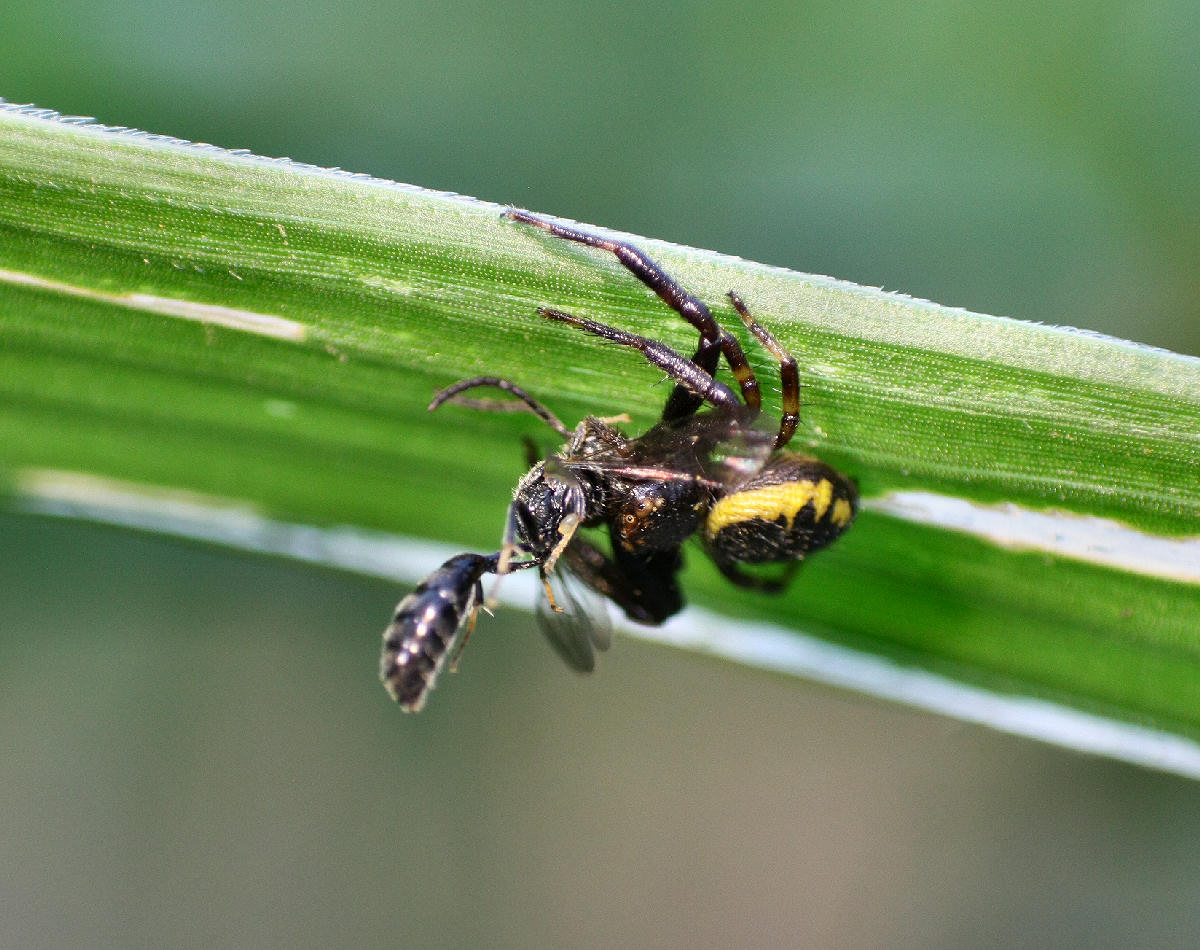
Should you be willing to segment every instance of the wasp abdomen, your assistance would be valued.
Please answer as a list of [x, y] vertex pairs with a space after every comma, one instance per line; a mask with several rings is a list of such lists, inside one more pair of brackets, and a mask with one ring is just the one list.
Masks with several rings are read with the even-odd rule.
[[393, 621], [384, 632], [380, 676], [389, 693], [407, 712], [420, 710], [444, 663], [451, 645], [461, 628], [472, 620], [481, 595], [480, 580], [483, 574], [496, 570], [496, 557], [462, 553], [447, 561], [431, 574], [397, 606]]
[[848, 528], [857, 511], [858, 494], [853, 482], [820, 460], [800, 455], [782, 454], [771, 460], [760, 472], [719, 499], [711, 508], [706, 519], [705, 540], [714, 558], [720, 563], [766, 563], [796, 560], [831, 543]]

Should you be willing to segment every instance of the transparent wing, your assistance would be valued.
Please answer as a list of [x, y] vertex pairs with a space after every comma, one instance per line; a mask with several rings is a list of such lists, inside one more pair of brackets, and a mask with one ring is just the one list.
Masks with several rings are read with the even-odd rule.
[[714, 487], [733, 484], [758, 471], [773, 453], [776, 431], [751, 427], [740, 415], [718, 412], [710, 412], [692, 417], [682, 424], [656, 426], [631, 442], [629, 452], [612, 451], [602, 445], [595, 451], [572, 460], [578, 467], [638, 481], [698, 480]]
[[705, 473], [711, 480], [729, 486], [740, 482], [761, 470], [774, 451], [775, 431], [754, 428], [736, 430], [713, 448]]
[[572, 668], [584, 672], [591, 672], [595, 666], [595, 651], [608, 649], [612, 637], [611, 620], [607, 602], [568, 570], [561, 569], [551, 577], [553, 605], [548, 595], [539, 599], [536, 614], [539, 627], [559, 656]]

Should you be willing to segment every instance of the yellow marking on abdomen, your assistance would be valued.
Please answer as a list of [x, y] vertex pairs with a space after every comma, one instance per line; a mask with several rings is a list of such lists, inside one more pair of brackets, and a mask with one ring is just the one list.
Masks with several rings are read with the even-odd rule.
[[843, 528], [852, 519], [852, 509], [849, 501], [844, 498], [840, 498], [834, 503], [830, 521]]
[[[811, 502], [814, 509], [814, 520], [820, 520], [829, 508], [832, 501], [833, 485], [827, 478], [815, 483], [809, 480], [795, 481], [736, 492], [721, 499], [710, 510], [706, 525], [706, 534], [711, 539], [728, 526], [757, 519], [773, 522], [782, 516], [786, 517], [788, 531], [801, 510]], [[849, 505], [843, 498], [834, 505], [833, 518], [836, 522], [843, 505], [848, 519]]]

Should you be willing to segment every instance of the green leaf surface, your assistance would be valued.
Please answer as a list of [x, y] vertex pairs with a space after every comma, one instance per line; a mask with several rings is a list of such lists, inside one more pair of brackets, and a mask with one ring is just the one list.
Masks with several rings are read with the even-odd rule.
[[[431, 392], [459, 378], [485, 372], [517, 380], [571, 425], [585, 414], [630, 414], [634, 431], [653, 422], [669, 389], [636, 355], [536, 317], [539, 304], [586, 314], [691, 351], [695, 333], [610, 258], [502, 219], [498, 206], [385, 182], [0, 107], [0, 467], [15, 492], [32, 469], [80, 472], [247, 502], [279, 521], [379, 529], [493, 551], [511, 489], [523, 468], [520, 435], [530, 433], [549, 451], [555, 439], [530, 416], [483, 414], [456, 407], [425, 413]], [[730, 588], [695, 548], [685, 582], [690, 598], [728, 616], [765, 620], [1000, 692], [1049, 698], [1067, 705], [1200, 738], [1200, 361], [1080, 332], [973, 314], [835, 281], [638, 238], [634, 240], [741, 333], [723, 293], [732, 286], [800, 362], [803, 405], [797, 442], [856, 478], [867, 505], [850, 534], [804, 567], [786, 595], [774, 599]], [[1050, 514], [1068, 533], [1091, 517], [1125, 525], [1110, 551], [1011, 537], [994, 525], [960, 531], [936, 516], [905, 516], [901, 502], [916, 492], [1010, 524], [1032, 513]], [[772, 358], [747, 340], [748, 352], [776, 413], [777, 369]]]

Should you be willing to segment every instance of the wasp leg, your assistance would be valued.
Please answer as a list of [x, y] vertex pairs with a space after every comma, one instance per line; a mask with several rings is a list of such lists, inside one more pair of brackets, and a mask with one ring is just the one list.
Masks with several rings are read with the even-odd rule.
[[449, 663], [449, 669], [452, 673], [457, 672], [459, 661], [475, 628], [478, 612], [483, 606], [483, 591], [481, 582], [477, 580], [473, 594], [473, 602], [467, 619], [462, 637]]
[[[700, 341], [691, 361], [710, 376], [715, 375], [722, 352], [739, 384], [745, 404], [756, 410], [761, 406], [761, 394], [759, 385], [737, 339], [720, 327], [705, 304], [687, 292], [642, 251], [626, 243], [603, 237], [547, 220], [517, 209], [510, 209], [505, 212], [506, 217], [537, 227], [565, 240], [612, 252], [627, 269], [700, 333]], [[679, 422], [694, 414], [704, 400], [684, 384], [678, 382], [667, 401], [662, 417], [663, 422]]]
[[577, 536], [563, 555], [563, 561], [571, 572], [595, 592], [615, 603], [632, 621], [649, 626], [658, 626], [683, 608], [683, 600], [675, 578], [682, 565], [681, 549], [634, 554], [618, 550], [616, 559], [611, 558], [583, 537]]
[[797, 427], [799, 415], [799, 377], [797, 363], [794, 357], [778, 343], [774, 336], [753, 317], [738, 294], [731, 290], [727, 295], [747, 328], [772, 355], [779, 361], [782, 399], [782, 412], [780, 426], [773, 448], [780, 449], [790, 441]]
[[708, 402], [718, 408], [736, 409], [744, 406], [731, 389], [715, 379], [694, 362], [687, 360], [663, 343], [555, 309], [542, 307], [537, 310], [540, 316], [566, 323], [615, 343], [636, 349], [652, 364], [663, 370], [700, 402]]

